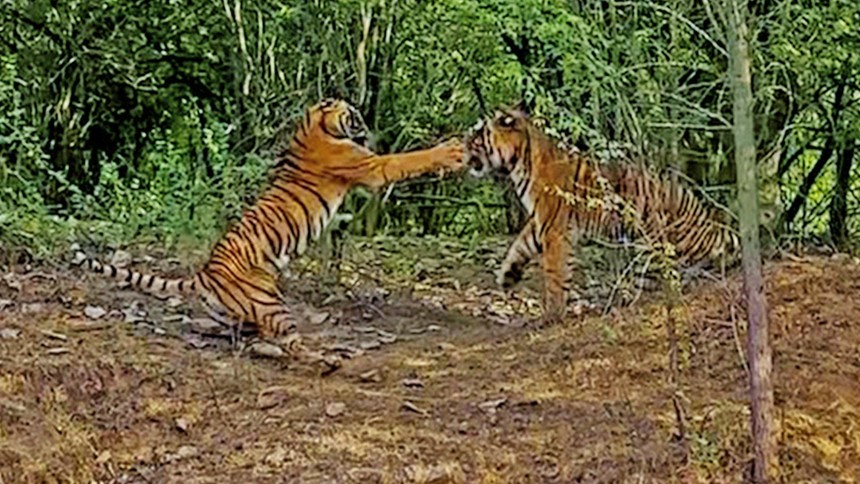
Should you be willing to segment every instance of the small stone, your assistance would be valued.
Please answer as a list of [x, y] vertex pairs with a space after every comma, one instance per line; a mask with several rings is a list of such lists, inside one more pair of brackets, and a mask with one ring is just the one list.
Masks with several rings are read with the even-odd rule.
[[327, 416], [334, 418], [340, 415], [345, 411], [346, 407], [344, 403], [340, 402], [335, 402], [328, 404], [325, 411]]
[[0, 299], [0, 311], [1, 311], [8, 307], [12, 307], [14, 304], [12, 300], [6, 299]]
[[181, 298], [177, 297], [171, 297], [166, 301], [166, 305], [170, 308], [176, 308], [182, 305], [183, 304], [183, 300]]
[[27, 303], [21, 305], [21, 313], [28, 314], [40, 312], [44, 310], [44, 304], [40, 303]]
[[363, 373], [359, 375], [359, 381], [366, 383], [378, 383], [382, 381], [382, 377], [379, 371], [375, 369], [373, 369]]
[[175, 421], [176, 428], [180, 431], [184, 433], [187, 433], [190, 425], [188, 420], [185, 418], [177, 418]]
[[249, 347], [248, 349], [253, 356], [265, 358], [282, 358], [285, 354], [284, 350], [280, 347], [271, 343], [261, 342], [256, 342]]
[[281, 387], [270, 387], [260, 391], [257, 397], [257, 407], [262, 410], [266, 410], [277, 406], [284, 402], [289, 396], [285, 388]]
[[197, 456], [199, 452], [197, 448], [193, 446], [186, 445], [179, 448], [174, 456], [178, 460], [185, 459]]
[[501, 398], [492, 400], [485, 401], [478, 404], [478, 407], [485, 412], [491, 414], [495, 413], [500, 406], [504, 405], [507, 401], [506, 397]]
[[120, 250], [116, 250], [113, 254], [110, 260], [110, 264], [118, 268], [123, 268], [127, 267], [131, 264], [132, 260], [131, 254], [126, 251]]
[[21, 332], [19, 329], [13, 328], [2, 328], [0, 331], [0, 339], [5, 339], [9, 340], [16, 339], [20, 336]]
[[308, 321], [314, 325], [318, 325], [323, 323], [330, 318], [330, 312], [315, 312], [308, 315]]
[[278, 447], [278, 448], [269, 454], [264, 458], [264, 462], [270, 466], [277, 467], [284, 462], [287, 458], [288, 454], [286, 450], [282, 447]]
[[203, 334], [219, 334], [225, 327], [213, 319], [207, 318], [195, 318], [189, 320], [188, 323], [192, 331]]
[[98, 306], [86, 306], [84, 310], [84, 314], [88, 317], [92, 319], [99, 319], [106, 315], [107, 311], [103, 308]]
[[381, 346], [380, 340], [375, 340], [366, 341], [359, 343], [359, 347], [364, 350], [370, 350], [379, 349]]
[[164, 328], [157, 327], [153, 327], [152, 329], [153, 333], [162, 336], [166, 334], [166, 330], [162, 329]]

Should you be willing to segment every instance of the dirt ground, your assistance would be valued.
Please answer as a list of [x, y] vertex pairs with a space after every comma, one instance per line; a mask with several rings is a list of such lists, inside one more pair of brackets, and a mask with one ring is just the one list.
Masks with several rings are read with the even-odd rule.
[[[327, 282], [314, 261], [302, 263], [287, 284], [306, 307], [302, 336], [307, 345], [342, 357], [342, 366], [330, 374], [321, 365], [239, 354], [184, 304], [142, 296], [61, 264], [11, 268], [0, 281], [0, 482], [287, 482], [294, 483], [453, 482], [742, 482], [748, 467], [746, 373], [742, 350], [745, 333], [735, 301], [741, 283], [735, 274], [726, 282], [697, 283], [674, 313], [681, 345], [680, 404], [684, 431], [681, 436], [667, 371], [666, 309], [657, 293], [602, 316], [579, 301], [565, 324], [539, 330], [530, 323], [538, 313], [534, 278], [509, 296], [493, 289], [491, 272], [503, 248], [437, 243], [401, 252], [396, 241], [352, 245], [337, 283]], [[860, 266], [848, 257], [807, 257], [765, 264], [771, 309], [780, 454], [785, 482], [857, 482], [860, 472]], [[157, 255], [134, 266], [179, 274], [188, 269]]]

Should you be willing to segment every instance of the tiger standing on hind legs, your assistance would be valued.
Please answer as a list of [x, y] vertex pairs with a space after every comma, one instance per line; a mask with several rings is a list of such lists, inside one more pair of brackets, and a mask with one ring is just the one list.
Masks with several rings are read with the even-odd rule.
[[481, 177], [492, 171], [500, 172], [509, 178], [528, 215], [527, 222], [508, 249], [497, 276], [497, 283], [507, 289], [520, 281], [525, 266], [532, 257], [540, 254], [543, 277], [543, 324], [560, 322], [565, 316], [570, 278], [569, 259], [578, 240], [599, 237], [617, 239], [630, 235], [643, 239], [650, 244], [670, 244], [674, 247], [680, 266], [698, 265], [737, 252], [739, 240], [735, 230], [721, 222], [720, 214], [700, 202], [691, 190], [674, 181], [662, 179], [635, 165], [619, 163], [603, 167], [581, 153], [562, 150], [532, 122], [524, 109], [520, 106], [495, 113], [493, 117], [480, 121], [466, 139], [468, 163], [472, 176]]
[[144, 292], [198, 296], [212, 318], [231, 328], [235, 336], [244, 323], [255, 326], [261, 337], [268, 339], [286, 335], [295, 328], [295, 320], [276, 282], [292, 256], [302, 254], [311, 241], [319, 237], [353, 187], [362, 186], [377, 189], [389, 183], [429, 173], [459, 170], [463, 165], [464, 146], [456, 138], [429, 149], [397, 154], [379, 155], [367, 148], [368, 129], [359, 111], [343, 100], [326, 99], [307, 110], [287, 148], [277, 159], [268, 183], [257, 200], [212, 248], [209, 259], [195, 275], [187, 279], [167, 279], [103, 264], [80, 253], [75, 255], [75, 263], [85, 265], [91, 270], [125, 281]]

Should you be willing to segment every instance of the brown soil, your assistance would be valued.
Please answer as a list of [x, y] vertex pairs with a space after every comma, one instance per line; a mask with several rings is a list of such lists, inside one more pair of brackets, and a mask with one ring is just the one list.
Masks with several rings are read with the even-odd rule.
[[[533, 288], [522, 288], [516, 301], [490, 290], [486, 264], [456, 264], [456, 270], [440, 269], [441, 279], [423, 275], [407, 290], [378, 291], [395, 283], [379, 273], [328, 298], [314, 285], [296, 291], [333, 314], [328, 321], [302, 328], [307, 340], [322, 347], [335, 343], [364, 349], [326, 377], [315, 366], [234, 354], [224, 339], [190, 334], [163, 303], [65, 269], [10, 273], [0, 285], [0, 330], [7, 330], [0, 340], [0, 482], [561, 482], [740, 482], [748, 470], [746, 374], [741, 353], [745, 333], [733, 304], [740, 282], [701, 284], [688, 293], [676, 316], [681, 343], [681, 397], [686, 429], [681, 439], [667, 376], [666, 310], [656, 296], [605, 316], [572, 317], [565, 325], [542, 329], [522, 325], [516, 314], [533, 314]], [[814, 258], [766, 265], [772, 325], [781, 463], [786, 482], [856, 482], [860, 475], [860, 267], [848, 259]], [[143, 300], [150, 322], [125, 322], [114, 313], [94, 321], [83, 314], [84, 305], [100, 305], [107, 311], [126, 308], [135, 300]], [[485, 318], [487, 307], [503, 307]]]

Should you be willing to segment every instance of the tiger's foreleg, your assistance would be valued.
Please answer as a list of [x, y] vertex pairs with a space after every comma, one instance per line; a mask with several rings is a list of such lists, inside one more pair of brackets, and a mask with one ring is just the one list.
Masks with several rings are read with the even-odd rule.
[[357, 183], [372, 188], [380, 188], [390, 183], [442, 170], [457, 170], [463, 167], [462, 159], [464, 155], [462, 142], [455, 139], [428, 149], [404, 153], [375, 156], [367, 160], [367, 164], [363, 167], [362, 172], [355, 177]]
[[569, 231], [556, 228], [550, 228], [544, 234], [541, 244], [543, 248], [541, 262], [544, 279], [543, 304], [543, 324], [547, 325], [561, 322], [565, 315], [566, 309], [570, 268], [568, 264], [571, 251], [573, 234]]
[[535, 220], [534, 216], [531, 216], [507, 250], [506, 255], [496, 276], [497, 284], [506, 289], [510, 288], [517, 284], [522, 278], [525, 266], [535, 255], [540, 254], [542, 249], [538, 237]]

